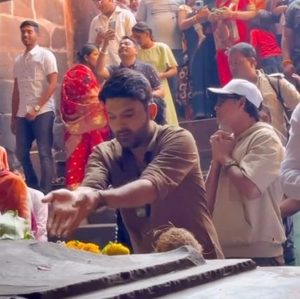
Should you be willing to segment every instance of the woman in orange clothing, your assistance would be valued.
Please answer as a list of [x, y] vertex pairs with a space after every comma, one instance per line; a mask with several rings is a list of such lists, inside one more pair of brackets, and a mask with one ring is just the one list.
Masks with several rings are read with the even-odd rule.
[[93, 72], [96, 64], [99, 53], [97, 47], [91, 44], [85, 44], [77, 54], [78, 64], [71, 68], [65, 75], [63, 80], [61, 110], [62, 118], [65, 128], [65, 149], [67, 157], [66, 168], [66, 187], [71, 190], [77, 189], [84, 177], [85, 169], [89, 156], [92, 151], [93, 147], [109, 138], [109, 131], [107, 127], [107, 117], [104, 105], [98, 99], [100, 88], [99, 84]]
[[[238, 33], [236, 38], [230, 46], [237, 43], [242, 42], [249, 42], [249, 21], [256, 16], [256, 0], [216, 0], [216, 10], [212, 11], [211, 15], [209, 19], [214, 23], [214, 33], [216, 44], [218, 46], [217, 38], [221, 39], [224, 38], [226, 30], [229, 30], [224, 28], [224, 24], [226, 24], [226, 21], [236, 21], [236, 29]], [[232, 78], [226, 53], [226, 48], [217, 49], [217, 59], [219, 74], [221, 85], [227, 84]]]
[[27, 187], [23, 179], [11, 172], [9, 170], [6, 150], [0, 146], [0, 213], [3, 214], [10, 210], [17, 211], [19, 217], [23, 218], [31, 225], [31, 218], [30, 203], [28, 198]]

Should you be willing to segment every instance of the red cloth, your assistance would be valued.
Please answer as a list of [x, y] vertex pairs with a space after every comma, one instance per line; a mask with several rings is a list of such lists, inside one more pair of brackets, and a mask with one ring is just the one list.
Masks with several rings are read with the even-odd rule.
[[256, 48], [259, 59], [262, 59], [267, 58], [273, 56], [280, 56], [282, 55], [282, 51], [278, 44], [274, 33], [259, 29], [252, 29], [250, 33], [250, 43]]
[[63, 80], [61, 109], [62, 117], [66, 129], [65, 138], [65, 148], [67, 156], [66, 175], [66, 184], [68, 189], [75, 189], [83, 180], [86, 163], [93, 147], [103, 141], [108, 139], [109, 133], [107, 127], [107, 115], [103, 103], [99, 102], [98, 96], [100, 89], [99, 83], [91, 69], [84, 65], [79, 64], [70, 69], [65, 75]]
[[[222, 86], [226, 85], [232, 78], [232, 76], [229, 65], [228, 58], [227, 53], [226, 55], [226, 50], [217, 51], [217, 60], [219, 75], [220, 82]], [[236, 43], [243, 42], [249, 42], [249, 22], [246, 21], [236, 20], [240, 38]], [[239, 0], [238, 3], [237, 11], [246, 11], [250, 8], [255, 8], [256, 6], [255, 0]], [[228, 0], [216, 0], [216, 7], [219, 8], [224, 7], [228, 7], [234, 1]]]
[[0, 145], [0, 171], [3, 170], [7, 170], [9, 169], [7, 155], [6, 150], [2, 147]]
[[3, 214], [9, 210], [18, 211], [18, 215], [28, 221], [28, 223], [31, 223], [31, 215], [30, 206], [28, 198], [27, 187], [22, 178], [6, 170], [0, 172], [0, 212]]

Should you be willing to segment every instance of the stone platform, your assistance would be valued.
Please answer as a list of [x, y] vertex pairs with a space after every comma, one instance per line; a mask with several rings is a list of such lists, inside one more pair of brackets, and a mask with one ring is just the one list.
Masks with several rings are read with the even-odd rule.
[[23, 240], [21, 241], [0, 241], [0, 296], [11, 296], [34, 299], [83, 298], [123, 298], [136, 298], [141, 299], [156, 298], [197, 286], [229, 276], [253, 269], [257, 266], [250, 260], [223, 260], [205, 261], [202, 256], [189, 247], [183, 247], [167, 253], [121, 256], [105, 256], [73, 249], [67, 248], [59, 244]]

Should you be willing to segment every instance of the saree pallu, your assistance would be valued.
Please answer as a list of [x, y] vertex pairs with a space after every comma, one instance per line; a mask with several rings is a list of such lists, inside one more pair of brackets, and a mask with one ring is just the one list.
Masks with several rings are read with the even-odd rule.
[[[226, 49], [217, 51], [217, 61], [219, 74], [220, 82], [222, 86], [226, 85], [232, 78], [232, 77], [228, 61], [228, 57], [226, 53]], [[256, 0], [237, 0], [233, 1], [229, 0], [216, 0], [216, 8], [227, 7], [233, 2], [237, 3], [237, 11], [245, 11], [256, 10]], [[236, 20], [236, 24], [238, 29], [239, 39], [234, 43], [236, 44], [240, 42], [249, 42], [249, 21]]]
[[[86, 161], [91, 152], [92, 147], [107, 139], [108, 135], [107, 124], [107, 116], [104, 104], [99, 101], [98, 96], [100, 89], [99, 84], [92, 70], [84, 65], [79, 64], [69, 70], [64, 77], [63, 82], [61, 100], [61, 112], [65, 130], [65, 148], [67, 159], [67, 170], [66, 175], [67, 187], [74, 189], [80, 184], [83, 178], [84, 174], [85, 165], [82, 165], [81, 169], [76, 165], [83, 161]], [[95, 135], [96, 138], [85, 139], [87, 135], [91, 136]], [[83, 147], [82, 144], [88, 142]], [[78, 177], [78, 170], [80, 174]]]

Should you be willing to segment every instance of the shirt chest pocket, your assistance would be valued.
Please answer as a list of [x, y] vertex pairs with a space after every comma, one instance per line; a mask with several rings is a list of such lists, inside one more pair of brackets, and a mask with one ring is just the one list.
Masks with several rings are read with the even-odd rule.
[[41, 62], [35, 62], [34, 65], [34, 80], [37, 81], [43, 81], [45, 78], [45, 73], [43, 65]]
[[19, 77], [18, 76], [18, 81], [21, 82], [36, 81], [40, 81], [44, 80], [44, 69], [42, 63], [38, 61], [32, 60], [30, 61], [25, 61], [25, 62]]

